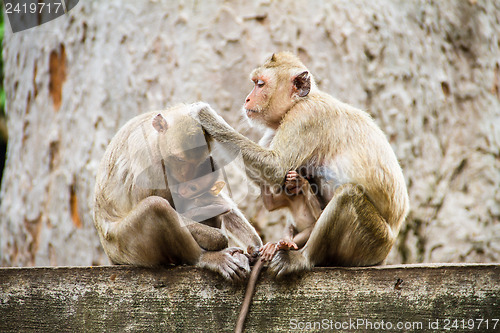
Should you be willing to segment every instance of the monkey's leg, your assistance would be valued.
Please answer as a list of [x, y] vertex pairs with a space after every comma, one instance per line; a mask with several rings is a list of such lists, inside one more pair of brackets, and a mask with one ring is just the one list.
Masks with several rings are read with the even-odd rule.
[[195, 264], [203, 251], [191, 234], [189, 229], [184, 226], [179, 215], [170, 205], [166, 199], [156, 196], [151, 196], [144, 199], [121, 221], [112, 223], [106, 235], [107, 246], [110, 258], [114, 263], [147, 266], [154, 266], [162, 264], [175, 263]]
[[279, 276], [297, 271], [309, 269], [316, 265], [367, 266], [380, 264], [387, 256], [395, 240], [392, 230], [373, 205], [359, 188], [352, 184], [344, 184], [336, 190], [333, 197], [316, 223], [306, 244], [301, 251], [279, 251], [271, 263], [269, 268], [272, 273]]
[[111, 224], [106, 235], [103, 243], [110, 258], [114, 263], [131, 264], [141, 266], [154, 266], [171, 263], [182, 264], [190, 264], [216, 271], [228, 279], [242, 279], [250, 270], [248, 260], [242, 253], [244, 251], [233, 248], [227, 248], [220, 251], [204, 251], [198, 244], [188, 228], [184, 226], [179, 215], [163, 197], [151, 196], [141, 201], [128, 216], [120, 221]]

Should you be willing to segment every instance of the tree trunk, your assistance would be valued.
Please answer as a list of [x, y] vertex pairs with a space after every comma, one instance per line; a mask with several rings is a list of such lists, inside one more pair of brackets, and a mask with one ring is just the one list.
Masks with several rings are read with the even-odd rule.
[[[317, 78], [320, 88], [346, 102], [367, 110], [386, 133], [403, 167], [410, 194], [412, 209], [389, 262], [491, 262], [500, 260], [500, 5], [497, 1], [296, 1], [234, 1], [229, 8], [225, 1], [82, 1], [67, 14], [41, 26], [13, 34], [6, 19], [4, 58], [9, 138], [6, 167], [1, 192], [0, 223], [0, 265], [26, 266], [37, 265], [92, 265], [107, 263], [92, 221], [92, 199], [96, 168], [110, 139], [125, 122], [135, 115], [181, 102], [207, 101], [245, 135], [257, 139], [259, 134], [253, 129], [249, 131], [238, 111], [251, 87], [247, 74], [276, 50], [289, 50], [298, 54]], [[254, 189], [238, 204], [268, 240], [279, 237], [281, 213], [270, 214], [264, 211]]]

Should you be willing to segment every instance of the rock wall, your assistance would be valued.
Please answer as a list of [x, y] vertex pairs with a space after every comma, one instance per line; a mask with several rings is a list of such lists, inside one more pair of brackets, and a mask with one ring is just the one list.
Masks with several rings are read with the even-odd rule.
[[[249, 129], [239, 110], [251, 86], [247, 74], [275, 51], [289, 50], [298, 54], [317, 78], [320, 88], [346, 102], [367, 110], [386, 133], [403, 167], [411, 199], [411, 213], [390, 256], [390, 263], [425, 262], [492, 262], [500, 259], [500, 2], [492, 1], [312, 1], [141, 1], [82, 1], [66, 15], [36, 28], [13, 34], [7, 25], [4, 44], [5, 80], [9, 133], [8, 158], [1, 191], [0, 222], [0, 265], [24, 266], [37, 265], [92, 265], [107, 263], [94, 229], [92, 218], [92, 195], [97, 165], [110, 139], [127, 120], [142, 112], [164, 108], [176, 102], [207, 101], [239, 130], [254, 139], [259, 137], [258, 129]], [[281, 229], [282, 213], [269, 213], [264, 210], [254, 189], [239, 205], [262, 233], [265, 240], [277, 239]]]

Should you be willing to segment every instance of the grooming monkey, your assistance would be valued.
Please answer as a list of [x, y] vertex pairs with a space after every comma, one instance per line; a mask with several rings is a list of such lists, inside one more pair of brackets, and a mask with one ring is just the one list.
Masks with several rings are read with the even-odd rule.
[[[255, 230], [230, 199], [219, 191], [217, 178], [204, 133], [198, 123], [188, 116], [193, 105], [180, 105], [163, 111], [146, 113], [132, 119], [122, 127], [109, 144], [97, 172], [95, 191], [94, 220], [104, 250], [114, 264], [129, 264], [143, 266], [156, 266], [166, 264], [189, 264], [210, 269], [219, 273], [227, 279], [235, 280], [243, 278], [249, 273], [249, 262], [241, 249], [234, 247], [228, 248], [228, 236], [240, 246], [258, 248], [263, 245]], [[205, 206], [195, 207], [210, 218], [197, 222], [175, 210], [175, 204], [189, 206], [184, 199], [188, 199], [203, 194]], [[204, 190], [214, 192], [205, 195]]]
[[269, 271], [277, 276], [308, 269], [316, 265], [367, 266], [383, 263], [395, 241], [401, 225], [409, 211], [409, 201], [404, 178], [396, 157], [384, 134], [367, 113], [341, 102], [318, 89], [310, 72], [298, 58], [290, 53], [284, 52], [274, 55], [250, 74], [255, 86], [246, 99], [244, 107], [248, 118], [264, 124], [273, 134], [268, 148], [262, 147], [235, 131], [208, 104], [200, 103], [191, 113], [216, 141], [232, 143], [240, 149], [250, 177], [262, 186], [282, 186], [288, 171], [295, 170], [318, 186], [320, 199], [324, 202], [325, 207], [312, 229], [304, 247], [298, 251], [290, 250], [279, 250], [269, 264]]

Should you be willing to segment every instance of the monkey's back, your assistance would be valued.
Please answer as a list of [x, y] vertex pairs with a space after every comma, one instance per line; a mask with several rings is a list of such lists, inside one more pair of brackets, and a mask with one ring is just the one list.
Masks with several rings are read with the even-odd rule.
[[158, 133], [150, 128], [152, 119], [159, 113], [166, 118], [171, 119], [187, 113], [182, 111], [182, 105], [165, 110], [148, 112], [137, 116], [128, 121], [116, 134], [110, 142], [105, 152], [98, 169], [96, 179], [94, 203], [94, 219], [96, 226], [109, 222], [116, 222], [126, 215], [143, 199], [153, 195], [160, 196], [172, 202], [171, 196], [164, 178], [161, 162], [161, 154], [158, 148]]
[[[385, 219], [394, 229], [398, 229], [409, 209], [409, 201], [404, 177], [396, 156], [385, 135], [372, 119], [366, 112], [339, 101], [328, 94], [318, 91], [309, 96], [310, 109], [298, 115], [292, 115], [295, 124], [288, 126], [290, 133], [286, 133], [284, 137], [299, 136], [306, 142], [309, 153], [304, 160], [296, 160], [295, 168], [305, 167], [317, 174], [325, 199], [328, 201], [339, 186], [349, 182], [359, 186]], [[294, 149], [294, 144], [286, 143]]]

